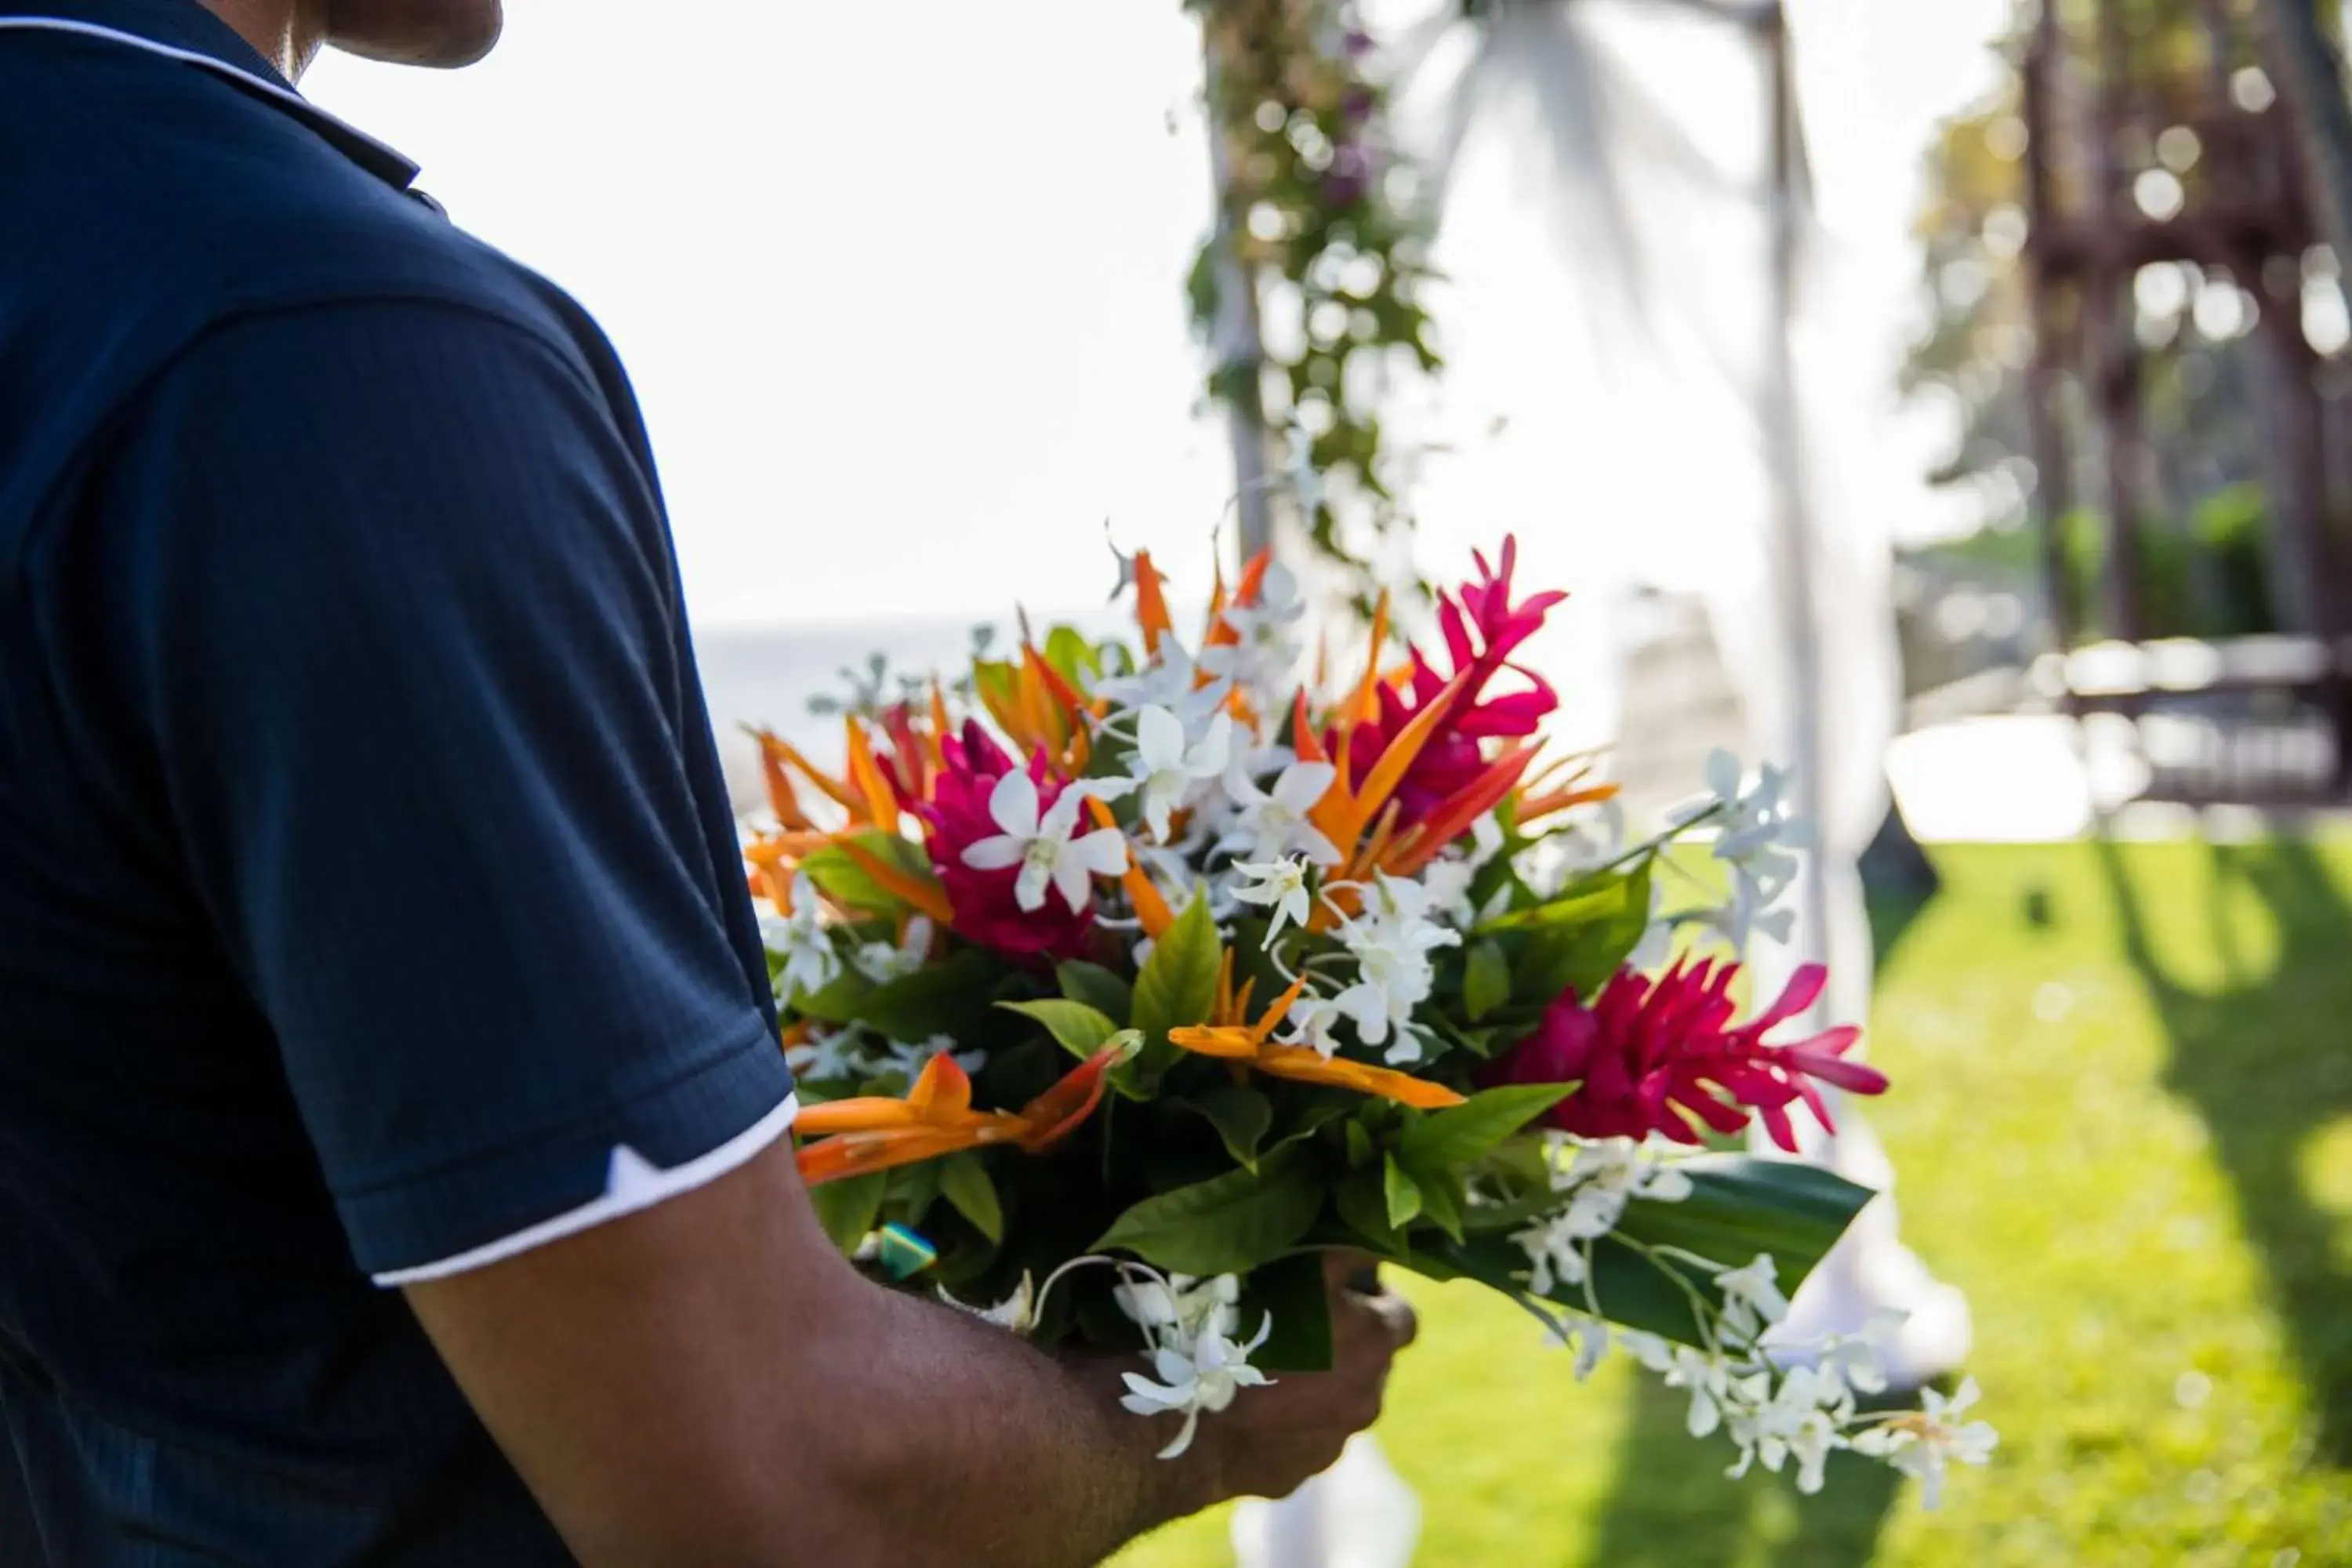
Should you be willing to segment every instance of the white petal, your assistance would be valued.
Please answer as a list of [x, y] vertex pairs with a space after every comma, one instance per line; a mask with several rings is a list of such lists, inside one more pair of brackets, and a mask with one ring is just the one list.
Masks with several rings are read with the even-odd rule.
[[1152, 706], [1141, 709], [1138, 714], [1136, 759], [1129, 771], [1142, 774], [1181, 766], [1184, 738], [1183, 727], [1173, 712], [1165, 707]]
[[1018, 907], [1025, 912], [1033, 912], [1043, 907], [1046, 889], [1051, 879], [1051, 868], [1040, 861], [1025, 861], [1015, 882], [1015, 900]]
[[1736, 799], [1738, 795], [1742, 771], [1737, 756], [1727, 749], [1717, 748], [1709, 753], [1705, 765], [1705, 775], [1709, 789], [1718, 797], [1727, 800]]
[[1293, 826], [1289, 833], [1290, 846], [1303, 853], [1315, 864], [1327, 866], [1337, 864], [1343, 858], [1336, 847], [1327, 836], [1309, 823], [1302, 821]]
[[1091, 896], [1091, 879], [1086, 859], [1076, 852], [1075, 845], [1065, 847], [1055, 861], [1050, 874], [1053, 884], [1073, 914], [1086, 910]]
[[1284, 771], [1272, 790], [1272, 799], [1295, 812], [1303, 813], [1317, 805], [1328, 791], [1336, 775], [1336, 766], [1327, 762], [1303, 762], [1294, 763]]
[[1036, 837], [1039, 826], [1039, 805], [1036, 786], [1024, 769], [1017, 767], [1001, 777], [992, 790], [989, 805], [991, 817], [1004, 833], [1022, 840]]
[[991, 838], [979, 840], [966, 847], [961, 855], [964, 865], [976, 870], [991, 870], [1005, 868], [1020, 862], [1025, 852], [1025, 842], [1010, 835], [1001, 835]]
[[1074, 857], [1091, 873], [1105, 876], [1120, 876], [1128, 869], [1129, 856], [1127, 842], [1123, 834], [1115, 827], [1097, 830], [1072, 841], [1064, 853], [1065, 857]]
[[1212, 721], [1202, 739], [1195, 745], [1187, 760], [1186, 772], [1198, 778], [1212, 777], [1224, 771], [1231, 748], [1232, 721], [1228, 714], [1220, 711]]

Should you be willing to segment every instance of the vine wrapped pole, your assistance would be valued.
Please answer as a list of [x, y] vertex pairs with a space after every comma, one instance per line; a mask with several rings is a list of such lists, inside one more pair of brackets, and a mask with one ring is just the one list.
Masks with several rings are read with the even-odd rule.
[[1240, 256], [1231, 153], [1220, 108], [1222, 74], [1211, 10], [1203, 6], [1202, 19], [1206, 130], [1215, 214], [1213, 238], [1217, 309], [1212, 341], [1218, 381], [1223, 387], [1235, 481], [1234, 501], [1238, 523], [1238, 563], [1245, 563], [1272, 543], [1271, 509], [1266, 457], [1268, 439], [1258, 382], [1265, 356], [1255, 279]]

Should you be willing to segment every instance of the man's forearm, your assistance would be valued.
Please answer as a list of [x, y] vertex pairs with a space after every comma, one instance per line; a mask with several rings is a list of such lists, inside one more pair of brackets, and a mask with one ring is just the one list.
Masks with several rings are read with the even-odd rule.
[[845, 1320], [819, 1358], [816, 1377], [840, 1391], [821, 1469], [825, 1479], [824, 1513], [838, 1539], [801, 1542], [814, 1561], [843, 1563], [953, 1564], [960, 1568], [1076, 1568], [1097, 1563], [1133, 1536], [1210, 1501], [1213, 1482], [1202, 1473], [1207, 1451], [1173, 1462], [1155, 1458], [1169, 1423], [1141, 1420], [1115, 1408], [1116, 1367], [1106, 1359], [1097, 1371], [1054, 1360], [999, 1328], [944, 1307], [870, 1287], [871, 1302]]

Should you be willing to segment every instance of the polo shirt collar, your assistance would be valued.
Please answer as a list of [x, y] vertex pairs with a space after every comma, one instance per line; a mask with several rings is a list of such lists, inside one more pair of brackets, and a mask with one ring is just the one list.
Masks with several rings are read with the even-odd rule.
[[419, 172], [418, 165], [391, 147], [303, 99], [279, 72], [231, 27], [196, 0], [0, 0], [0, 37], [13, 22], [48, 21], [65, 24], [68, 31], [122, 34], [135, 45], [141, 43], [225, 79], [253, 97], [295, 117], [354, 163], [398, 190], [408, 190]]

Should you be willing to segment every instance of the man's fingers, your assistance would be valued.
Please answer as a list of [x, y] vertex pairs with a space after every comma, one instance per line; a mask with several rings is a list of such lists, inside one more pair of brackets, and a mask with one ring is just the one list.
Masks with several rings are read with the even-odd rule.
[[1362, 1306], [1376, 1318], [1396, 1350], [1401, 1350], [1412, 1344], [1417, 1336], [1417, 1314], [1402, 1297], [1385, 1290], [1377, 1295], [1361, 1298]]

